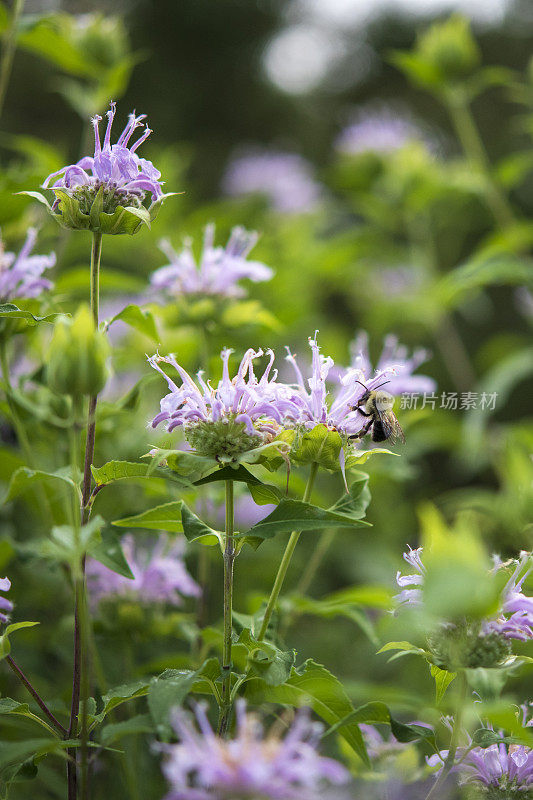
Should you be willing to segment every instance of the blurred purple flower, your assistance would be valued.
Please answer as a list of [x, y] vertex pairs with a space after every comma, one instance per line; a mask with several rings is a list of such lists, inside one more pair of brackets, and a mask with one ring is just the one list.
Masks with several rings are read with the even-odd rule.
[[161, 240], [159, 247], [171, 262], [152, 273], [150, 280], [153, 289], [162, 290], [174, 297], [185, 295], [212, 295], [224, 297], [241, 297], [246, 294], [243, 288], [238, 285], [239, 280], [246, 279], [256, 282], [271, 280], [274, 270], [258, 261], [247, 261], [247, 256], [256, 244], [258, 236], [255, 232], [248, 232], [242, 227], [234, 227], [225, 248], [214, 245], [215, 233], [215, 224], [208, 224], [205, 229], [203, 247], [199, 263], [195, 260], [190, 239], [186, 241], [184, 247], [179, 253], [175, 251], [168, 240]]
[[[12, 602], [5, 598], [0, 595], [0, 623], [8, 623], [8, 614], [12, 611], [14, 607]], [[0, 578], [0, 592], [7, 592], [11, 587], [11, 581], [6, 577], [4, 578]]]
[[337, 152], [348, 155], [356, 155], [368, 152], [382, 153], [387, 154], [399, 149], [406, 145], [410, 141], [422, 138], [420, 130], [409, 119], [396, 113], [391, 109], [383, 108], [379, 110], [373, 109], [362, 109], [353, 117], [353, 121], [344, 128], [338, 136], [334, 143], [334, 147]]
[[[533, 597], [525, 595], [522, 591], [524, 582], [533, 570], [533, 566], [531, 562], [531, 554], [523, 553], [518, 561], [513, 561], [515, 568], [502, 592], [499, 614], [494, 618], [484, 621], [481, 631], [482, 637], [491, 633], [497, 633], [507, 639], [517, 639], [525, 641], [533, 638]], [[409, 552], [404, 553], [403, 557], [415, 570], [414, 574], [404, 575], [398, 570], [396, 577], [397, 584], [403, 590], [394, 598], [398, 606], [422, 604], [422, 587], [424, 582], [425, 570], [421, 557], [423, 547], [415, 550], [409, 548]], [[505, 565], [497, 564], [496, 569], [509, 566], [507, 562]], [[405, 588], [413, 585], [418, 588]]]
[[496, 632], [510, 639], [516, 639], [524, 641], [533, 638], [533, 597], [525, 595], [522, 591], [523, 584], [527, 578], [533, 571], [533, 562], [529, 553], [523, 553], [517, 562], [514, 570], [502, 593], [501, 615], [496, 619], [485, 623], [483, 633]]
[[[452, 771], [457, 774], [460, 784], [471, 784], [498, 791], [497, 797], [505, 798], [527, 798], [533, 784], [533, 750], [526, 745], [496, 743], [484, 748], [478, 747], [471, 748], [472, 740], [467, 733], [468, 747], [459, 748], [456, 755], [456, 763]], [[448, 750], [427, 758], [428, 765], [440, 767], [434, 775], [438, 776], [448, 755]], [[522, 706], [524, 728], [533, 726], [533, 719], [527, 720], [528, 706]], [[500, 732], [501, 738], [505, 734]], [[492, 731], [492, 726], [487, 729]]]
[[323, 196], [323, 189], [314, 177], [311, 165], [298, 154], [279, 151], [268, 151], [256, 150], [237, 156], [229, 163], [222, 181], [223, 192], [230, 196], [257, 194], [265, 195], [276, 210], [285, 213], [301, 213], [315, 210]]
[[184, 711], [176, 710], [173, 717], [173, 723], [180, 742], [174, 745], [161, 745], [166, 757], [162, 768], [171, 788], [164, 800], [247, 800], [260, 797], [264, 800], [319, 800], [328, 786], [346, 783], [350, 774], [339, 762], [319, 755], [316, 750], [322, 728], [311, 721], [306, 709], [300, 710], [284, 738], [279, 738], [271, 732], [265, 738], [262, 726], [256, 717], [246, 713], [244, 700], [238, 700], [236, 707], [237, 726], [235, 737], [228, 741], [215, 736], [202, 706], [195, 707], [199, 730], [192, 723]]
[[183, 538], [176, 539], [170, 545], [166, 536], [160, 536], [154, 546], [150, 548], [137, 547], [133, 536], [127, 535], [122, 540], [123, 550], [130, 568], [134, 576], [133, 580], [113, 571], [94, 559], [89, 560], [87, 566], [87, 581], [91, 604], [96, 605], [104, 599], [112, 599], [120, 597], [134, 599], [143, 604], [162, 603], [178, 606], [182, 605], [184, 597], [198, 597], [201, 593], [201, 589], [188, 573], [183, 560], [185, 544]]
[[[310, 338], [309, 342], [312, 352], [312, 373], [310, 379], [305, 380], [295, 358], [289, 349], [286, 358], [296, 373], [296, 382], [293, 386], [280, 385], [279, 394], [290, 402], [297, 413], [292, 417], [293, 421], [311, 428], [318, 424], [323, 424], [345, 435], [357, 435], [365, 423], [365, 417], [353, 408], [365, 393], [364, 383], [369, 390], [395, 374], [395, 368], [389, 364], [386, 370], [379, 370], [371, 377], [359, 367], [341, 371], [334, 367], [333, 359], [322, 355], [316, 339], [317, 331], [314, 338]], [[329, 393], [326, 383], [335, 374], [337, 386], [330, 404], [328, 400]], [[288, 410], [289, 418], [294, 413]]]
[[[382, 352], [376, 366], [376, 372], [386, 373], [393, 368], [396, 374], [391, 377], [386, 390], [389, 394], [398, 395], [405, 393], [432, 393], [436, 388], [436, 382], [428, 376], [412, 374], [431, 357], [431, 353], [423, 348], [418, 348], [410, 355], [407, 347], [399, 343], [398, 338], [392, 334], [388, 334], [385, 339]], [[356, 336], [350, 346], [352, 358], [350, 369], [361, 369], [366, 376], [372, 374], [372, 366], [370, 360], [368, 344], [368, 334], [364, 331], [360, 331]]]
[[7, 302], [16, 297], [35, 298], [43, 291], [53, 288], [53, 282], [41, 277], [44, 271], [54, 266], [56, 262], [56, 256], [53, 252], [48, 255], [29, 255], [35, 245], [37, 237], [37, 229], [29, 227], [26, 240], [18, 255], [11, 252], [4, 252], [2, 243], [0, 241], [0, 302]]
[[[232, 350], [224, 349], [221, 354], [223, 365], [223, 374], [215, 389], [204, 380], [202, 371], [197, 374], [198, 386], [189, 375], [176, 361], [174, 356], [154, 356], [148, 359], [152, 367], [161, 373], [172, 391], [161, 400], [161, 410], [152, 421], [152, 428], [165, 421], [169, 432], [179, 426], [184, 426], [186, 435], [191, 428], [201, 423], [241, 423], [249, 437], [274, 436], [277, 432], [277, 424], [282, 423], [288, 409], [292, 409], [292, 404], [288, 401], [277, 397], [276, 372], [270, 377], [274, 356], [273, 350], [266, 351], [270, 360], [260, 379], [256, 378], [253, 368], [253, 361], [264, 354], [262, 350], [256, 351], [250, 348], [244, 354], [236, 375], [232, 380], [229, 376], [229, 360]], [[159, 366], [161, 362], [169, 364], [177, 370], [182, 382], [180, 387], [165, 374]]]
[[94, 129], [95, 141], [94, 157], [85, 156], [75, 164], [66, 166], [48, 176], [43, 184], [43, 188], [60, 188], [69, 191], [85, 188], [91, 190], [95, 194], [101, 186], [108, 190], [116, 204], [122, 205], [141, 204], [148, 192], [153, 199], [161, 198], [163, 194], [160, 178], [161, 174], [150, 161], [140, 158], [135, 151], [150, 135], [152, 131], [146, 126], [144, 132], [132, 145], [128, 144], [136, 128], [143, 127], [144, 114], [136, 116], [135, 111], [129, 115], [128, 122], [116, 143], [111, 145], [111, 130], [116, 111], [116, 103], [112, 102], [107, 113], [108, 121], [103, 143], [101, 144], [99, 126], [102, 117], [96, 114], [91, 121]]

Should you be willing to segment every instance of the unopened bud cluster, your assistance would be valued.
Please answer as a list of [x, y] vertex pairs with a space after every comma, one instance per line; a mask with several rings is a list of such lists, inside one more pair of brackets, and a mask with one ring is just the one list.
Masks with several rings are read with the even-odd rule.
[[109, 353], [109, 346], [105, 335], [96, 329], [91, 312], [87, 306], [82, 306], [73, 318], [63, 317], [56, 324], [48, 355], [47, 368], [48, 383], [51, 389], [57, 393], [75, 396], [84, 395], [96, 395], [104, 388], [108, 375], [107, 361]]
[[466, 626], [457, 626], [449, 625], [440, 629], [428, 639], [428, 645], [433, 657], [434, 663], [443, 670], [454, 671], [460, 668], [470, 668], [474, 669], [480, 667], [489, 668], [501, 665], [511, 653], [511, 643], [502, 635], [496, 632], [491, 632], [484, 635], [470, 629]]

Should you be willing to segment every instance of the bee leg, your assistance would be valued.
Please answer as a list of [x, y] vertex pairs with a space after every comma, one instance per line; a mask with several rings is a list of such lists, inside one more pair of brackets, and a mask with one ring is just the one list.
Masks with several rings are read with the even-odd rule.
[[369, 422], [358, 432], [360, 433], [347, 437], [351, 440], [356, 439], [360, 440], [367, 434], [374, 423], [374, 420], [371, 414], [365, 414], [363, 415], [370, 418]]

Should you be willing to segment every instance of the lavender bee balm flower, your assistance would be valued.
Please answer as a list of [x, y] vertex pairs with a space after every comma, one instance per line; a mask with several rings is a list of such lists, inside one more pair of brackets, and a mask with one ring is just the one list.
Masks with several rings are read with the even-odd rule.
[[[100, 138], [99, 124], [102, 118], [97, 114], [92, 120], [95, 138], [94, 156], [85, 156], [75, 164], [66, 166], [48, 176], [43, 184], [43, 188], [53, 190], [56, 198], [49, 210], [64, 227], [89, 230], [112, 234], [135, 233], [143, 223], [148, 225], [159, 205], [168, 194], [163, 193], [160, 173], [149, 160], [139, 157], [136, 151], [152, 132], [143, 122], [146, 115], [130, 114], [127, 125], [115, 144], [111, 144], [111, 130], [116, 111], [116, 104], [112, 103], [107, 115], [108, 120], [103, 142]], [[129, 143], [136, 129], [144, 127], [144, 131], [134, 142]], [[35, 192], [30, 194], [48, 205], [47, 199]], [[151, 200], [149, 206], [144, 205], [147, 199]]]
[[51, 289], [53, 285], [51, 281], [42, 277], [42, 273], [56, 264], [56, 258], [54, 252], [47, 255], [30, 255], [35, 245], [37, 237], [37, 230], [29, 227], [26, 240], [18, 256], [11, 252], [5, 252], [0, 240], [0, 303], [5, 303], [16, 297], [32, 298], [36, 297], [44, 291]]

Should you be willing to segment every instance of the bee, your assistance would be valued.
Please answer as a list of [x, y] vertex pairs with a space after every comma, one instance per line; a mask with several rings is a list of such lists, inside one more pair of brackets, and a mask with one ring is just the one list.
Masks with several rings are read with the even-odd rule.
[[361, 438], [371, 431], [371, 437], [373, 442], [382, 442], [389, 439], [393, 445], [398, 439], [405, 444], [405, 437], [402, 429], [393, 411], [394, 396], [380, 388], [390, 381], [381, 384], [373, 390], [369, 390], [362, 382], [356, 381], [365, 388], [365, 392], [353, 408], [369, 420], [360, 432], [350, 438]]

